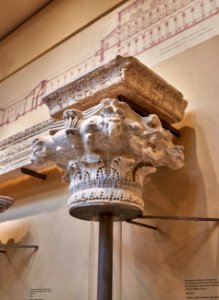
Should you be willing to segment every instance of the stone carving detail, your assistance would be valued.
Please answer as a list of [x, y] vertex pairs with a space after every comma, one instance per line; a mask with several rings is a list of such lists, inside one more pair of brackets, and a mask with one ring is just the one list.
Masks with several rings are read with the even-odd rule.
[[32, 162], [39, 163], [49, 160], [55, 162], [67, 172], [63, 180], [70, 182], [70, 188], [71, 196], [69, 200], [70, 213], [74, 214], [74, 210], [88, 206], [105, 204], [112, 205], [116, 204], [128, 208], [137, 210], [139, 215], [143, 210], [142, 189], [145, 178], [151, 173], [155, 172], [158, 166], [167, 166], [174, 169], [182, 167], [184, 163], [183, 147], [172, 144], [172, 134], [163, 128], [159, 119], [156, 115], [152, 114], [146, 117], [141, 117], [131, 109], [127, 103], [121, 102], [115, 98], [105, 98], [97, 105], [84, 111], [73, 109], [66, 110], [63, 115], [64, 121], [64, 127], [53, 128], [50, 132], [49, 136], [35, 139], [33, 142]]
[[7, 196], [0, 196], [0, 213], [2, 213], [6, 210], [12, 205], [13, 205], [14, 201], [13, 199]]
[[[38, 169], [38, 166], [31, 165], [30, 157], [32, 150], [32, 140], [44, 134], [48, 134], [49, 130], [57, 127], [60, 122], [55, 122], [51, 119], [40, 123], [22, 131], [21, 131], [14, 135], [6, 139], [5, 139], [0, 142], [0, 182], [9, 179], [16, 177], [20, 175], [19, 168], [29, 165], [32, 168]], [[42, 168], [42, 166], [39, 167]]]
[[170, 124], [180, 121], [183, 117], [187, 102], [183, 99], [183, 95], [177, 90], [156, 74], [133, 57], [126, 57], [118, 56], [108, 63], [101, 67], [72, 82], [43, 98], [43, 102], [48, 106], [51, 116], [55, 118], [61, 118], [63, 112], [67, 109], [72, 108], [82, 110], [87, 109], [99, 103], [101, 99], [108, 97], [115, 97], [119, 96], [124, 98], [132, 105], [142, 112], [148, 113], [148, 112], [157, 114], [161, 120], [165, 121]]

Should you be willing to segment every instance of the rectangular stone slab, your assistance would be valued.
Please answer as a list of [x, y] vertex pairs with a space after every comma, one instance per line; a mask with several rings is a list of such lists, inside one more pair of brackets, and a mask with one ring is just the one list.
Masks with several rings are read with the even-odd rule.
[[185, 109], [187, 105], [187, 101], [183, 99], [183, 95], [176, 89], [147, 67], [141, 63], [134, 57], [127, 57], [117, 56], [115, 59], [82, 77], [68, 84], [52, 93], [47, 95], [43, 98], [43, 102], [48, 106], [50, 114], [53, 118], [61, 119], [64, 110], [72, 108], [83, 110], [87, 109], [99, 103], [103, 98], [116, 97], [120, 96], [123, 100], [127, 101], [130, 106], [138, 111], [146, 114], [151, 113], [157, 114], [161, 120], [171, 124], [180, 121], [183, 117]]

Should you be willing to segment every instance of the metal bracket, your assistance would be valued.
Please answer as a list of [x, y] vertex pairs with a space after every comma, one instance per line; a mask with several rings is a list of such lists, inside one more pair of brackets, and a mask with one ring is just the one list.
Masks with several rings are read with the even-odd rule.
[[162, 126], [166, 129], [170, 131], [173, 135], [179, 138], [181, 135], [180, 136], [180, 131], [165, 121], [161, 120]]
[[[159, 220], [176, 221], [185, 221], [208, 222], [219, 222], [219, 218], [215, 218], [199, 217], [189, 217], [165, 216], [155, 216], [143, 215], [136, 218], [137, 219], [155, 219]], [[157, 230], [158, 230], [158, 227], [146, 224], [142, 224], [142, 223], [131, 220], [126, 220], [126, 222], [143, 227], [150, 229]]]
[[184, 216], [186, 217], [178, 216], [166, 216], [148, 215], [143, 215], [137, 218], [144, 219], [152, 219], [165, 220], [188, 221], [196, 221], [213, 222], [219, 222], [219, 218], [215, 218], [199, 217], [190, 217]]
[[12, 249], [25, 248], [31, 248], [35, 249], [35, 251], [40, 247], [36, 245], [8, 245], [0, 244], [0, 248], [1, 248], [5, 249], [3, 250], [0, 249], [0, 253], [6, 253], [7, 248], [8, 249]]
[[23, 174], [32, 176], [33, 177], [44, 180], [46, 180], [46, 175], [39, 173], [33, 170], [28, 169], [24, 167], [21, 167], [20, 170]]
[[146, 224], [144, 224], [134, 221], [130, 220], [126, 220], [126, 222], [132, 224], [136, 225], [150, 229], [154, 230], [158, 230], [158, 228], [154, 226]]

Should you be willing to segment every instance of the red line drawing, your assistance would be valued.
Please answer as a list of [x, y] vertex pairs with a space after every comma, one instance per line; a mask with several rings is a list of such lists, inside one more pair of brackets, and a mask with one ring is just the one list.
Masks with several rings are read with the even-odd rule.
[[187, 30], [219, 13], [219, 0], [153, 0], [150, 8], [148, 8], [148, 0], [137, 0], [127, 5], [117, 13], [117, 24], [113, 30], [100, 41], [100, 49], [76, 65], [73, 65], [63, 72], [48, 80], [43, 80], [25, 97], [8, 106], [0, 111], [0, 126], [10, 123], [30, 112], [36, 109], [42, 104], [41, 99], [44, 94], [51, 92], [85, 74], [118, 55], [129, 56], [129, 55], [136, 56]]

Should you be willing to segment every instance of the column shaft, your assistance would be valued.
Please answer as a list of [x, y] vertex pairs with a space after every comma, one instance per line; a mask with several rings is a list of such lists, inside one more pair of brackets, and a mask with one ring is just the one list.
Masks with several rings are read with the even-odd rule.
[[113, 252], [113, 215], [109, 214], [101, 214], [99, 220], [99, 246], [98, 269], [98, 281], [97, 300], [112, 300], [112, 274]]

